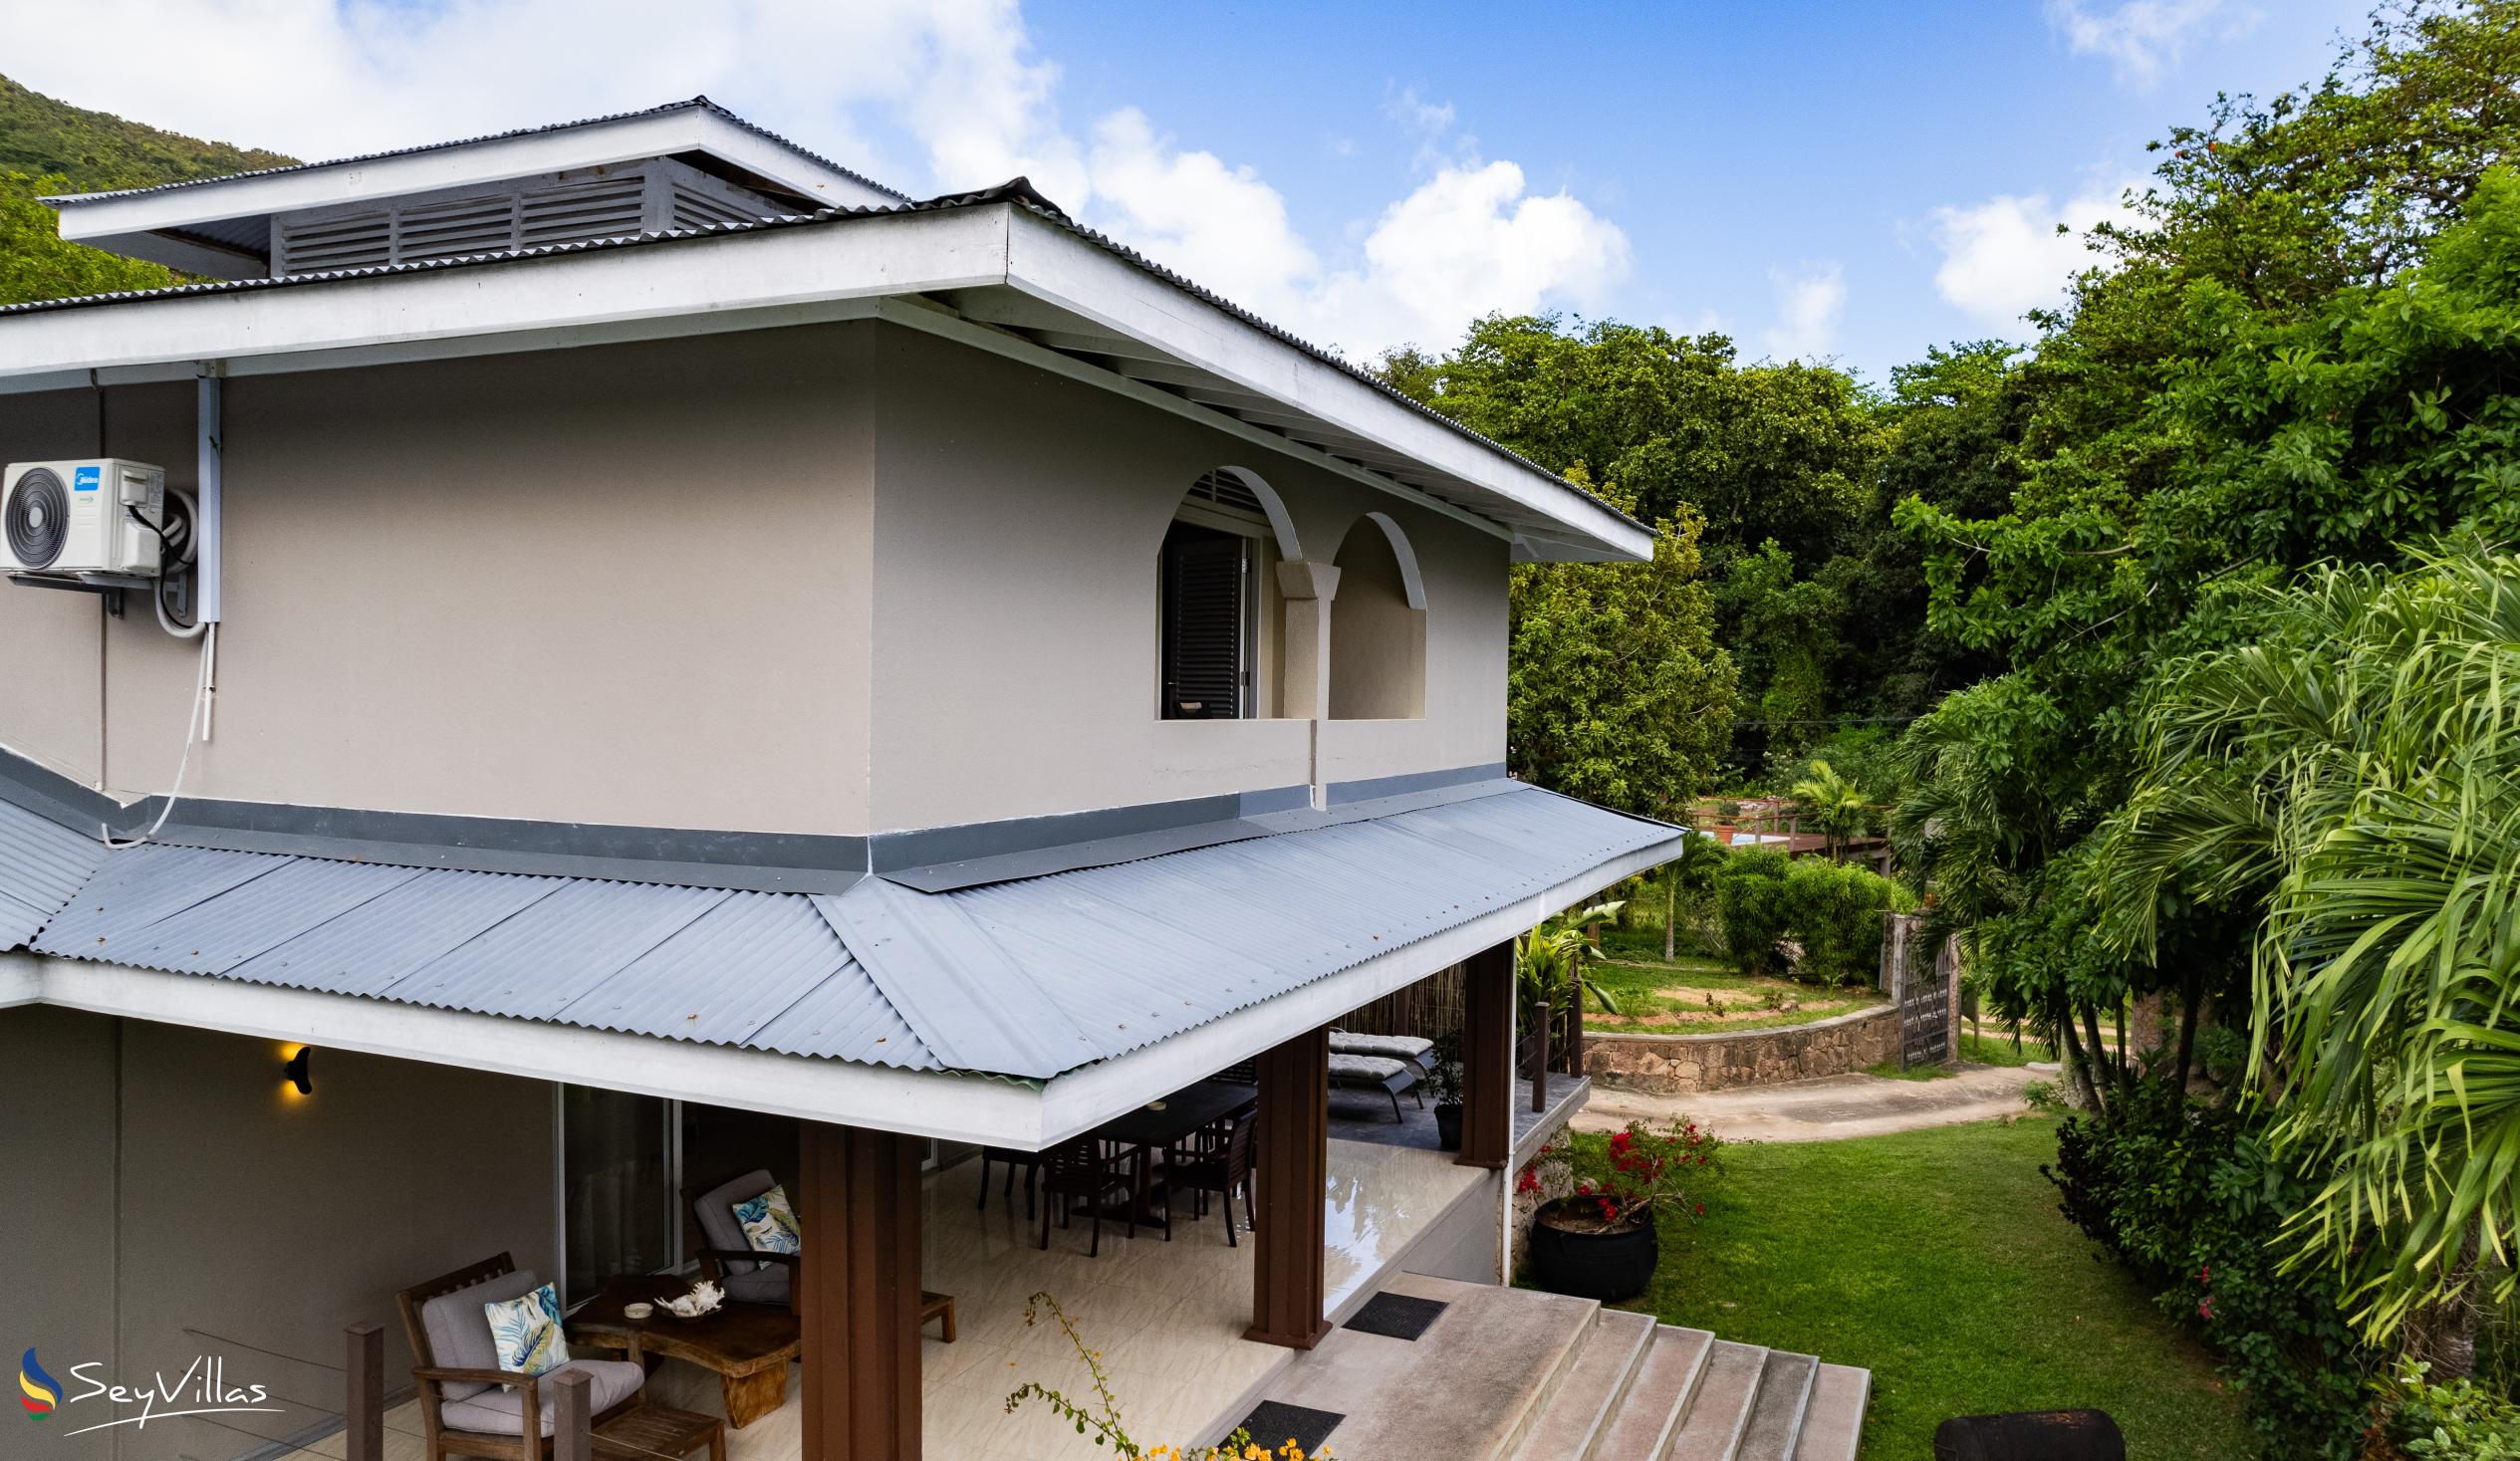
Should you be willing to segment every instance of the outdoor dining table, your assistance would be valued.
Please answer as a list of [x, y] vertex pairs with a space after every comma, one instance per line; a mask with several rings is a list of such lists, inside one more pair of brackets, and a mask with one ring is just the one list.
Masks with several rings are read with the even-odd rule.
[[1170, 1147], [1200, 1129], [1258, 1101], [1256, 1087], [1208, 1079], [1107, 1121], [1089, 1133], [1093, 1138], [1133, 1148], [1136, 1151], [1134, 1200], [1136, 1221], [1153, 1225], [1159, 1221], [1151, 1206], [1151, 1151]]

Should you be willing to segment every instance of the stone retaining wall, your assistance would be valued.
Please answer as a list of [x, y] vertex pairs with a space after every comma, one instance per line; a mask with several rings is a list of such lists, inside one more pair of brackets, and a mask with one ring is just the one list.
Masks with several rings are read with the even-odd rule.
[[1804, 1025], [1733, 1033], [1658, 1035], [1587, 1031], [1584, 1067], [1589, 1078], [1606, 1087], [1672, 1095], [1787, 1082], [1850, 1073], [1898, 1059], [1899, 1025], [1896, 1005], [1885, 1005]]

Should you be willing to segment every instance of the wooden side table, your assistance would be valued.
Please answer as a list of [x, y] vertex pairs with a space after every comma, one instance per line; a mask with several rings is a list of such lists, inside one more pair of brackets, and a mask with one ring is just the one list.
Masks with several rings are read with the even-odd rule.
[[706, 1445], [710, 1461], [726, 1461], [724, 1424], [715, 1417], [661, 1406], [645, 1405], [633, 1409], [593, 1431], [591, 1438], [593, 1453], [610, 1461], [654, 1461], [655, 1457], [685, 1458]]
[[738, 1430], [780, 1407], [785, 1398], [788, 1363], [799, 1356], [800, 1321], [783, 1308], [731, 1302], [705, 1318], [685, 1322], [660, 1312], [642, 1320], [629, 1320], [623, 1311], [630, 1302], [656, 1303], [688, 1291], [691, 1281], [666, 1275], [615, 1277], [569, 1319], [566, 1328], [571, 1343], [622, 1350], [634, 1361], [661, 1355], [683, 1359], [719, 1375], [729, 1424]]

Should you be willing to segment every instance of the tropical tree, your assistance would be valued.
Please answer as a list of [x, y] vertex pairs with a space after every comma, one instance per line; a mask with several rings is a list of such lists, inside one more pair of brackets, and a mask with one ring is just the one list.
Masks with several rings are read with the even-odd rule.
[[2123, 913], [2122, 940], [2139, 953], [2155, 941], [2162, 907], [2184, 895], [2255, 922], [2252, 1078], [2272, 1113], [2277, 1154], [2330, 1177], [2284, 1228], [2296, 1264], [2333, 1270], [2366, 1332], [2378, 1339], [2461, 1300], [2474, 1284], [2479, 1253], [2491, 1260], [2496, 1298], [2509, 1298], [2520, 1222], [2520, 556], [2470, 545], [2423, 555], [2414, 569], [2327, 568], [2294, 589], [2261, 595], [2258, 637], [2175, 664], [2145, 717], [2145, 759], [2134, 795], [2109, 832], [2107, 899]]
[[1814, 819], [1823, 831], [1828, 855], [1836, 861], [1849, 844], [1869, 830], [1873, 807], [1864, 791], [1839, 773], [1827, 760], [1816, 758], [1808, 764], [1806, 775], [1792, 785], [1791, 793], [1800, 811]]
[[1545, 920], [1515, 941], [1516, 965], [1522, 1006], [1527, 1018], [1539, 1002], [1548, 1001], [1559, 1010], [1588, 993], [1605, 1013], [1618, 1014], [1617, 1002], [1608, 989], [1589, 978], [1584, 970], [1605, 957], [1586, 931], [1589, 925], [1616, 917], [1626, 902], [1612, 899]]

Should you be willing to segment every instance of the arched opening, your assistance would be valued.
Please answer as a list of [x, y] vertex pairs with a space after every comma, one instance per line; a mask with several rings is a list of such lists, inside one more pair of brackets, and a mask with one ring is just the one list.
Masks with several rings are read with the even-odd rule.
[[1165, 719], [1253, 718], [1264, 714], [1268, 689], [1259, 673], [1269, 633], [1267, 610], [1272, 567], [1278, 557], [1299, 557], [1292, 520], [1274, 490], [1248, 469], [1226, 466], [1201, 474], [1182, 497], [1158, 550], [1158, 715]]
[[1380, 512], [1366, 515], [1350, 528], [1334, 559], [1340, 576], [1331, 615], [1329, 715], [1334, 719], [1415, 719], [1424, 714], [1425, 599], [1414, 551], [1395, 522]]

